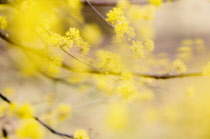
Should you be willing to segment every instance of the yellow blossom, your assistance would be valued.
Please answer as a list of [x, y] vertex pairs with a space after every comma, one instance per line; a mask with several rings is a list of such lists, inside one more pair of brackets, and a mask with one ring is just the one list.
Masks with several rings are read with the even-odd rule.
[[174, 68], [178, 71], [176, 72], [183, 73], [187, 71], [187, 67], [186, 66], [180, 59], [176, 59], [173, 63], [173, 68]]
[[102, 33], [99, 27], [95, 24], [87, 24], [82, 30], [82, 36], [84, 39], [86, 41], [91, 44], [96, 46], [101, 43], [103, 38], [102, 37]]
[[138, 92], [137, 87], [131, 82], [127, 81], [123, 81], [119, 86], [117, 89], [117, 91], [120, 97], [121, 96], [125, 102], [130, 102], [135, 100], [137, 96]]
[[115, 102], [117, 103], [110, 104], [110, 107], [109, 105], [106, 117], [106, 121], [108, 128], [109, 128], [114, 131], [122, 131], [128, 128], [129, 120], [129, 110], [127, 106], [121, 102], [121, 103], [119, 102]]
[[33, 116], [35, 112], [34, 111], [33, 107], [29, 104], [25, 103], [26, 104], [23, 104], [17, 107], [16, 112], [16, 114], [19, 116], [17, 117], [24, 118], [29, 118]]
[[203, 74], [206, 75], [210, 75], [210, 61], [203, 69]]
[[149, 3], [153, 5], [158, 6], [162, 5], [163, 1], [164, 0], [148, 0]]
[[41, 127], [40, 123], [39, 123], [33, 119], [29, 118], [25, 119], [20, 121], [20, 125], [16, 131], [16, 133], [18, 137], [18, 138], [23, 139], [29, 138], [32, 139], [39, 139], [43, 138], [44, 134], [43, 128]]
[[81, 129], [77, 130], [74, 134], [74, 139], [90, 139], [90, 138], [85, 130], [82, 130]]
[[2, 16], [0, 16], [0, 29], [5, 29], [7, 27], [8, 21], [7, 23], [7, 18]]
[[123, 71], [121, 74], [122, 77], [120, 77], [124, 80], [134, 79], [133, 78], [134, 76], [132, 72], [128, 71]]
[[149, 51], [153, 51], [154, 49], [154, 42], [152, 40], [146, 39], [144, 42], [144, 44], [145, 48]]
[[70, 106], [65, 104], [62, 104], [58, 106], [55, 110], [56, 111], [54, 111], [57, 116], [56, 116], [59, 121], [63, 121], [70, 117], [71, 111], [71, 107]]
[[136, 58], [144, 58], [145, 57], [145, 53], [143, 44], [141, 42], [137, 41], [133, 41], [132, 44], [131, 48], [133, 52], [133, 57]]
[[11, 87], [7, 87], [3, 89], [3, 92], [6, 94], [10, 95], [14, 94], [14, 89]]
[[123, 66], [121, 60], [121, 59], [118, 55], [108, 51], [103, 51], [101, 50], [97, 52], [98, 62], [98, 66], [102, 71], [107, 72], [113, 72], [118, 73], [122, 70]]

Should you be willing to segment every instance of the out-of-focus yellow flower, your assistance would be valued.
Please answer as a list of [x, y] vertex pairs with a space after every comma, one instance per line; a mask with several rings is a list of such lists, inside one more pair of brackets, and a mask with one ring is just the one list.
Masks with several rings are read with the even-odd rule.
[[18, 138], [23, 139], [27, 139], [25, 138], [32, 139], [39, 139], [43, 138], [44, 134], [44, 132], [41, 126], [38, 122], [33, 119], [29, 118], [25, 119], [20, 121], [20, 125], [16, 131], [16, 134]]
[[35, 112], [33, 108], [30, 104], [26, 103], [24, 104], [23, 104], [17, 107], [16, 112], [16, 114], [19, 116], [17, 117], [24, 118], [29, 118], [33, 116]]
[[114, 131], [121, 131], [126, 129], [127, 127], [128, 129], [129, 121], [129, 110], [127, 106], [121, 102], [122, 103], [119, 102], [115, 103], [109, 105], [106, 117], [107, 124], [108, 128]]
[[8, 95], [13, 95], [14, 93], [14, 89], [11, 87], [7, 87], [3, 89], [3, 92]]
[[130, 102], [135, 100], [137, 96], [138, 92], [137, 87], [131, 82], [127, 81], [123, 81], [119, 86], [117, 89], [117, 91], [120, 97], [121, 96], [125, 102]]
[[178, 73], [183, 73], [187, 71], [187, 67], [186, 66], [180, 59], [176, 59], [173, 63], [173, 68], [175, 68], [176, 69]]
[[144, 58], [145, 57], [145, 53], [143, 43], [138, 41], [133, 41], [132, 44], [131, 48], [133, 52], [133, 57], [136, 58]]
[[7, 19], [6, 17], [0, 16], [0, 29], [5, 29], [6, 28], [8, 24]]
[[149, 3], [153, 5], [158, 6], [162, 5], [163, 1], [164, 0], [148, 0]]
[[57, 118], [56, 119], [60, 120], [58, 121], [63, 121], [70, 117], [71, 113], [71, 107], [70, 106], [65, 104], [62, 104], [58, 106], [55, 110], [56, 111], [54, 111], [57, 116], [56, 115]]
[[120, 38], [124, 37], [129, 40], [130, 42], [132, 38], [135, 37], [134, 29], [129, 26], [129, 22], [125, 17], [123, 11], [119, 8], [114, 8], [108, 13], [107, 14], [107, 18], [106, 20], [110, 22], [115, 28], [115, 31], [117, 39]]
[[90, 139], [90, 138], [85, 130], [82, 130], [81, 129], [77, 130], [74, 134], [74, 139]]
[[101, 43], [103, 38], [102, 37], [102, 33], [99, 27], [95, 24], [87, 24], [82, 30], [82, 36], [84, 39], [84, 40], [93, 45], [96, 46]]
[[113, 72], [118, 73], [122, 70], [123, 66], [121, 59], [119, 56], [119, 55], [112, 53], [112, 52], [100, 50], [100, 51], [97, 52], [98, 62], [98, 67], [104, 72]]
[[128, 9], [131, 5], [129, 1], [127, 0], [119, 0], [117, 4], [117, 7], [123, 10], [124, 10]]
[[210, 75], [210, 61], [203, 69], [203, 74], [206, 75]]
[[135, 78], [134, 77], [133, 73], [129, 71], [123, 71], [121, 74], [122, 77], [120, 77], [124, 80], [127, 80]]
[[195, 87], [193, 86], [189, 86], [185, 88], [185, 92], [187, 96], [194, 96], [195, 94]]

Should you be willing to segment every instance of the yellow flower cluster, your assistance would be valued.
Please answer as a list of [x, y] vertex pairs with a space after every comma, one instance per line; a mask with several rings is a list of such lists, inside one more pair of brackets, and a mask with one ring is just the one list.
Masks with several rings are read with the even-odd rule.
[[108, 73], [109, 72], [119, 73], [122, 70], [123, 66], [123, 65], [119, 56], [118, 55], [108, 51], [99, 50], [101, 51], [97, 51], [98, 63], [98, 68], [99, 68], [104, 72]]
[[35, 112], [32, 106], [31, 105], [31, 104], [26, 103], [24, 104], [23, 104], [17, 107], [16, 112], [16, 114], [19, 116], [17, 117], [24, 118], [31, 118], [34, 114]]
[[127, 81], [123, 81], [119, 87], [118, 86], [117, 91], [119, 95], [120, 96], [121, 96], [124, 101], [125, 99], [125, 102], [130, 102], [135, 100], [137, 96], [138, 92], [138, 90], [136, 86], [131, 82]]
[[148, 0], [149, 3], [156, 6], [159, 6], [163, 4], [163, 0]]
[[182, 60], [185, 61], [189, 61], [191, 59], [192, 55], [192, 48], [189, 46], [182, 46], [178, 48], [178, 52], [177, 57]]
[[86, 25], [85, 25], [81, 32], [82, 36], [83, 39], [93, 45], [96, 46], [101, 43], [103, 38], [102, 37], [102, 33], [99, 27], [97, 26], [99, 25], [93, 24], [88, 24]]
[[53, 76], [58, 74], [60, 71], [59, 67], [60, 68], [62, 64], [62, 63], [63, 60], [62, 55], [56, 55], [52, 54], [49, 58], [44, 58], [41, 64], [39, 65], [41, 65], [40, 69], [44, 70], [46, 73]]
[[124, 10], [129, 8], [131, 5], [129, 1], [127, 0], [119, 0], [117, 4], [117, 7]]
[[128, 71], [123, 71], [121, 74], [121, 78], [124, 80], [130, 80], [134, 78], [134, 76], [132, 72]]
[[133, 41], [132, 44], [131, 48], [133, 52], [133, 57], [136, 58], [144, 58], [145, 56], [144, 47], [142, 42], [137, 41]]
[[129, 41], [134, 37], [135, 37], [134, 29], [133, 28], [129, 26], [129, 22], [125, 17], [123, 11], [119, 8], [115, 8], [113, 9], [107, 13], [107, 17], [109, 18], [105, 19], [112, 24], [113, 25], [114, 25], [117, 39], [118, 37], [120, 38], [124, 37], [128, 39]]
[[24, 119], [20, 121], [20, 125], [16, 131], [17, 137], [21, 139], [27, 139], [25, 138], [32, 139], [39, 139], [43, 138], [44, 134], [44, 130], [43, 129], [39, 123], [33, 119], [29, 118], [31, 119]]
[[117, 103], [110, 104], [110, 105], [107, 112], [106, 119], [106, 123], [109, 129], [113, 130], [114, 131], [122, 131], [128, 128], [129, 120], [129, 109], [126, 105], [125, 103], [119, 102], [115, 102]]
[[[69, 18], [68, 18], [70, 22], [70, 24], [75, 23], [77, 23], [74, 25], [78, 24], [78, 22], [83, 22], [82, 10], [82, 6], [83, 6], [80, 0], [65, 0], [67, 5], [65, 5], [69, 11], [68, 13], [72, 18], [73, 19]], [[76, 19], [77, 22], [75, 22]]]
[[74, 139], [90, 139], [90, 138], [87, 133], [86, 131], [79, 129], [81, 130], [77, 130], [74, 135]]
[[132, 50], [134, 59], [135, 58], [144, 58], [147, 53], [151, 51], [153, 51], [154, 47], [154, 42], [151, 40], [147, 39], [142, 42], [138, 41], [132, 41], [132, 46], [130, 47]]
[[203, 69], [203, 74], [206, 75], [210, 75], [210, 61]]
[[17, 117], [21, 119], [32, 118], [35, 112], [34, 108], [32, 107], [33, 106], [27, 103], [23, 104], [19, 105], [21, 104], [12, 103], [12, 104], [8, 106], [9, 114], [11, 114], [13, 116], [19, 116]]
[[175, 68], [176, 69], [178, 73], [183, 73], [187, 71], [187, 67], [186, 66], [180, 59], [176, 59], [173, 63], [173, 68]]
[[6, 17], [0, 16], [0, 29], [5, 29], [6, 28], [8, 24], [7, 19]]
[[55, 112], [57, 115], [57, 117], [59, 121], [63, 121], [70, 117], [71, 113], [71, 109], [69, 105], [64, 104], [60, 104], [62, 105], [59, 105], [55, 111]]
[[58, 106], [48, 113], [47, 112], [44, 116], [43, 114], [43, 119], [48, 125], [55, 126], [57, 124], [59, 123], [57, 122], [62, 122], [68, 119], [69, 117], [70, 119], [71, 113], [71, 107], [69, 105], [65, 104], [61, 104]]
[[47, 39], [48, 44], [51, 45], [59, 47], [64, 47], [62, 48], [68, 49], [73, 47], [77, 47], [81, 49], [79, 50], [84, 54], [86, 54], [89, 50], [90, 45], [81, 38], [79, 30], [75, 28], [70, 28], [66, 33], [66, 35], [64, 36], [62, 36], [56, 33], [51, 33], [51, 34]]

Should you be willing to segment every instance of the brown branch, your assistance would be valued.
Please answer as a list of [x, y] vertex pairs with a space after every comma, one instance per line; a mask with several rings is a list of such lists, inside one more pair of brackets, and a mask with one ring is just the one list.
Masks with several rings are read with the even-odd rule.
[[97, 15], [108, 25], [110, 26], [108, 27], [114, 28], [114, 27], [111, 23], [107, 21], [103, 15], [91, 4], [93, 3], [88, 1], [90, 0], [85, 0], [85, 1]]
[[[59, 136], [70, 138], [74, 138], [74, 136], [70, 134], [62, 133], [55, 130], [51, 127], [45, 123], [37, 117], [36, 116], [32, 116], [32, 118], [33, 118], [38, 122], [52, 133]], [[1, 94], [3, 93], [0, 93], [0, 94], [0, 98], [11, 105], [12, 103], [8, 98]]]
[[[159, 79], [170, 79], [175, 78], [192, 77], [203, 76], [202, 72], [193, 72], [195, 73], [190, 73], [176, 74], [172, 74], [166, 73], [162, 74], [148, 73], [132, 73], [136, 76], [148, 78]], [[9, 35], [6, 35], [2, 32], [0, 32], [0, 37], [9, 43], [20, 48], [24, 48], [26, 50], [33, 52], [33, 53], [40, 54], [40, 53], [41, 52], [36, 49], [32, 49], [28, 47], [26, 47], [22, 45], [18, 44], [14, 41], [9, 38]], [[103, 73], [97, 70], [92, 66], [91, 65], [92, 69], [87, 71], [82, 71], [84, 73], [99, 74], [103, 74]], [[63, 68], [69, 71], [74, 72], [79, 72], [77, 71], [72, 68], [72, 67], [68, 65], [63, 62], [62, 64], [62, 68]], [[111, 73], [111, 72], [107, 75], [113, 75], [118, 76], [122, 74], [120, 73]], [[57, 78], [54, 79], [62, 80], [63, 79]], [[51, 76], [48, 76], [48, 78], [51, 78]], [[47, 75], [45, 74], [46, 75], [42, 74], [47, 77]], [[81, 74], [81, 70], [80, 72]]]
[[[201, 72], [193, 72], [191, 73], [185, 73], [177, 74], [179, 73], [175, 74], [164, 73], [162, 74], [158, 74], [142, 73], [132, 73], [136, 76], [147, 78], [160, 79], [169, 79], [176, 78], [191, 77], [203, 76], [203, 73]], [[63, 68], [72, 72], [78, 72], [75, 70], [71, 67], [64, 63], [62, 64], [62, 68]], [[99, 74], [101, 74], [101, 73], [95, 70], [89, 70], [87, 71], [79, 71], [79, 73], [83, 72], [84, 73]], [[108, 75], [120, 76], [121, 74], [122, 73], [117, 73], [109, 72]]]
[[[103, 0], [105, 1], [100, 1], [94, 0], [96, 1], [91, 1], [91, 4], [95, 6], [116, 6], [118, 2], [116, 1], [109, 1]], [[130, 2], [131, 4], [140, 5], [144, 5], [148, 4], [148, 1], [146, 0], [136, 1], [138, 0], [132, 0], [134, 1], [131, 0]], [[86, 1], [82, 1], [85, 5], [89, 5], [87, 1], [85, 0]], [[163, 0], [163, 2], [167, 2], [167, 0]], [[172, 0], [175, 1], [177, 0]]]

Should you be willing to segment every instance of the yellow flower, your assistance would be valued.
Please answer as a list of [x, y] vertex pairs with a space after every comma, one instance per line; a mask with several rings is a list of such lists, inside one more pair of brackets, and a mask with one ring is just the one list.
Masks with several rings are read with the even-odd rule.
[[123, 71], [121, 74], [122, 77], [120, 77], [124, 80], [134, 79], [133, 78], [134, 76], [132, 72], [127, 71]]
[[162, 5], [163, 1], [164, 0], [148, 0], [149, 3], [153, 5], [158, 6]]
[[206, 75], [210, 75], [210, 61], [203, 69], [203, 74]]
[[113, 72], [118, 73], [122, 70], [123, 66], [121, 62], [121, 58], [118, 55], [108, 51], [103, 51], [101, 50], [97, 52], [98, 62], [99, 60], [98, 65], [98, 67], [105, 72]]
[[125, 81], [121, 83], [121, 84], [117, 89], [118, 94], [123, 98], [123, 100], [127, 101], [125, 102], [130, 102], [136, 99], [138, 93], [137, 88], [133, 83], [128, 81]]
[[136, 58], [144, 58], [145, 56], [144, 47], [142, 43], [138, 41], [133, 41], [132, 44], [131, 48], [133, 52], [133, 57]]
[[33, 139], [39, 139], [43, 138], [44, 134], [44, 132], [41, 126], [38, 122], [33, 119], [29, 118], [25, 119], [20, 121], [20, 125], [17, 130], [16, 133], [16, 134], [18, 137], [19, 138], [24, 138], [26, 139], [26, 138], [30, 139], [28, 138]]
[[71, 110], [70, 106], [65, 104], [62, 104], [58, 106], [55, 111], [58, 119], [59, 121], [63, 121], [70, 117], [71, 111]]
[[6, 28], [8, 24], [7, 19], [6, 17], [0, 16], [0, 29], [5, 29]]
[[87, 133], [86, 131], [80, 129], [76, 131], [74, 135], [74, 139], [90, 139], [90, 138]]
[[128, 39], [128, 41], [131, 41], [132, 38], [135, 37], [134, 29], [129, 26], [129, 22], [125, 17], [123, 11], [119, 8], [113, 8], [107, 15], [108, 18], [106, 20], [111, 23], [115, 27], [115, 31], [117, 39], [120, 38], [124, 37]]
[[106, 117], [107, 122], [106, 122], [108, 127], [112, 130], [115, 131], [121, 131], [127, 128], [129, 123], [129, 110], [127, 106], [121, 102], [122, 103], [119, 102], [115, 103], [114, 103], [109, 106]]
[[14, 93], [14, 89], [11, 87], [7, 87], [3, 89], [3, 92], [8, 95], [13, 95]]
[[178, 73], [183, 73], [187, 71], [187, 67], [186, 66], [180, 59], [176, 59], [173, 63], [173, 68], [175, 68], [176, 69]]
[[18, 117], [23, 118], [29, 118], [33, 116], [35, 112], [34, 111], [33, 107], [29, 104], [26, 103], [17, 107], [16, 112], [18, 116]]

